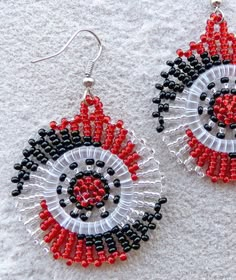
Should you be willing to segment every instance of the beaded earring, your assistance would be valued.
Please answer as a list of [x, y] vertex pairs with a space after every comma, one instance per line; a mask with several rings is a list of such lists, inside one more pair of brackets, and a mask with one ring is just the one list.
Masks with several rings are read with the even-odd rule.
[[51, 121], [50, 126], [39, 129], [37, 135], [28, 141], [29, 146], [23, 150], [23, 159], [13, 167], [18, 173], [10, 180], [18, 187], [12, 191], [12, 195], [17, 197], [17, 208], [28, 231], [36, 243], [40, 244], [46, 252], [52, 252], [54, 259], [65, 259], [68, 266], [78, 262], [84, 267], [93, 264], [97, 267], [105, 262], [112, 264], [118, 259], [123, 261], [127, 259], [127, 251], [139, 249], [141, 243], [149, 240], [149, 233], [157, 227], [155, 221], [161, 220], [162, 216], [160, 212], [163, 204], [167, 202], [166, 198], [162, 196], [163, 178], [159, 169], [159, 163], [154, 156], [154, 150], [147, 147], [144, 140], [138, 140], [133, 132], [129, 132], [125, 129], [121, 120], [112, 123], [109, 116], [104, 114], [103, 105], [98, 97], [92, 94], [92, 88], [94, 81], [91, 75], [95, 63], [101, 55], [102, 45], [96, 34], [89, 30], [78, 30], [60, 51], [52, 55], [33, 61], [37, 62], [54, 57], [63, 52], [80, 32], [88, 32], [94, 36], [98, 43], [99, 49], [97, 57], [88, 63], [83, 81], [85, 92], [80, 107], [80, 112], [71, 119], [64, 118], [59, 122]]
[[[161, 72], [161, 77], [164, 78], [164, 82], [156, 84], [156, 88], [160, 91], [158, 97], [153, 98], [153, 102], [157, 108], [153, 113], [153, 117], [158, 119], [159, 124], [156, 131], [164, 134], [163, 140], [167, 145], [171, 153], [176, 155], [179, 163], [183, 163], [189, 171], [195, 170], [202, 178], [206, 175], [210, 177], [213, 182], [222, 181], [226, 183], [236, 180], [236, 77], [236, 39], [234, 34], [228, 32], [228, 27], [222, 11], [220, 7], [222, 1], [211, 0], [214, 10], [207, 22], [205, 33], [200, 36], [199, 42], [190, 42], [189, 48], [186, 52], [178, 48], [177, 53], [178, 57], [173, 61], [167, 61], [170, 70]], [[169, 116], [164, 119], [163, 115], [169, 111]]]

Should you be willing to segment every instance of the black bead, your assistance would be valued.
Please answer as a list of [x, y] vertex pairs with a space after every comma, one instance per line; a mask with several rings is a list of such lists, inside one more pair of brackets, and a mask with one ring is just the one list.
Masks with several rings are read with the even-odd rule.
[[174, 61], [174, 64], [178, 65], [182, 62], [182, 58], [181, 57], [177, 57]]
[[220, 139], [224, 139], [225, 138], [225, 134], [223, 133], [218, 132], [216, 135], [216, 137]]
[[203, 92], [200, 96], [200, 100], [203, 101], [206, 99], [207, 95], [207, 93]]
[[158, 106], [158, 110], [159, 112], [163, 112], [164, 108], [164, 105], [163, 104], [159, 104]]
[[78, 164], [75, 162], [74, 162], [70, 164], [69, 167], [72, 171], [73, 170], [78, 167]]
[[108, 211], [104, 211], [106, 212], [103, 212], [100, 214], [101, 218], [105, 218], [109, 216], [109, 212]]
[[64, 199], [61, 199], [59, 202], [60, 206], [64, 208], [65, 206], [66, 208], [66, 204], [64, 200]]
[[33, 164], [33, 162], [32, 161], [28, 161], [26, 165], [27, 170], [28, 169], [32, 169], [31, 168]]
[[17, 189], [15, 190], [13, 190], [11, 194], [12, 194], [13, 197], [17, 196], [21, 194], [21, 191]]
[[27, 158], [30, 156], [30, 152], [26, 149], [25, 148], [22, 152], [23, 156]]
[[210, 118], [212, 121], [216, 123], [218, 120], [216, 116], [212, 115]]
[[113, 227], [111, 231], [113, 231], [111, 232], [115, 234], [120, 231], [119, 227], [118, 226], [114, 226], [116, 227]]
[[160, 203], [156, 203], [154, 209], [157, 213], [158, 212], [161, 210], [161, 204]]
[[170, 100], [175, 100], [176, 98], [176, 92], [175, 94], [174, 92], [170, 94]]
[[164, 204], [167, 203], [167, 198], [166, 197], [162, 197], [158, 199], [158, 203], [160, 204]]
[[105, 162], [101, 161], [102, 160], [97, 160], [96, 162], [96, 166], [102, 168], [105, 166]]
[[203, 67], [201, 67], [198, 71], [198, 73], [199, 75], [205, 72], [207, 70]]
[[72, 218], [76, 218], [80, 215], [79, 214], [73, 211], [72, 212], [71, 210], [70, 215]]
[[124, 247], [123, 250], [125, 252], [129, 252], [131, 250], [131, 246], [127, 245], [129, 246]]
[[168, 79], [166, 79], [163, 84], [164, 87], [168, 87], [170, 82], [170, 80]]
[[160, 73], [160, 76], [166, 79], [167, 79], [169, 75], [168, 74], [167, 72], [163, 71]]
[[47, 131], [47, 135], [50, 136], [54, 134], [55, 134], [55, 130], [51, 129]]
[[83, 222], [84, 221], [88, 220], [88, 217], [83, 213], [80, 214], [80, 218]]
[[230, 89], [228, 88], [222, 88], [221, 90], [221, 94], [226, 94], [230, 93]]
[[24, 183], [23, 182], [19, 182], [18, 184], [17, 182], [17, 188], [19, 191], [23, 190], [23, 185]]
[[94, 159], [86, 159], [85, 161], [86, 165], [93, 165], [95, 163]]
[[110, 248], [109, 247], [108, 252], [111, 254], [117, 251], [117, 248], [113, 247], [114, 248]]
[[156, 104], [160, 104], [161, 101], [160, 98], [156, 97], [155, 96], [152, 100], [153, 103]]
[[72, 138], [73, 142], [77, 143], [81, 141], [81, 137], [80, 136], [76, 136]]
[[229, 60], [223, 60], [223, 64], [226, 65], [226, 64], [230, 64], [232, 62]]
[[212, 129], [212, 127], [207, 124], [205, 124], [204, 127], [206, 130], [210, 132]]
[[165, 63], [169, 66], [172, 67], [174, 66], [174, 62], [169, 60]]
[[41, 145], [41, 146], [44, 150], [48, 145], [48, 142], [46, 141], [44, 141]]
[[137, 250], [140, 248], [140, 244], [133, 243], [132, 245], [132, 249]]
[[84, 234], [78, 234], [77, 236], [78, 240], [82, 240], [86, 238], [86, 235]]
[[57, 187], [57, 194], [60, 194], [58, 195], [62, 194], [62, 186], [60, 185], [58, 186]]
[[107, 173], [111, 176], [113, 176], [115, 173], [115, 171], [110, 167], [107, 169]]
[[209, 57], [205, 57], [207, 58], [202, 59], [203, 64], [208, 64], [210, 62], [210, 58]]
[[85, 142], [91, 142], [92, 141], [92, 137], [88, 136], [84, 136], [83, 138]]
[[125, 224], [122, 228], [122, 230], [121, 228], [122, 232], [126, 232], [130, 229], [130, 225], [129, 224]]
[[110, 237], [112, 233], [110, 232], [112, 231], [108, 231], [104, 233], [103, 232], [103, 236], [106, 238]]
[[118, 204], [120, 200], [120, 196], [119, 195], [115, 195], [113, 201], [114, 204]]
[[234, 123], [230, 125], [231, 130], [232, 129], [236, 129], [236, 123]]
[[37, 160], [41, 161], [44, 157], [45, 156], [41, 153], [39, 154], [38, 154], [37, 158], [36, 156]]
[[77, 201], [76, 197], [73, 195], [72, 194], [69, 198], [69, 199], [72, 203], [76, 203]]
[[120, 181], [119, 179], [115, 179], [113, 182], [114, 186], [117, 188], [119, 188], [121, 186]]
[[63, 174], [60, 175], [59, 180], [62, 182], [64, 182], [67, 176], [67, 175], [63, 173]]
[[149, 240], [149, 236], [147, 235], [143, 235], [142, 234], [141, 239], [146, 242], [147, 241]]
[[58, 151], [60, 155], [64, 154], [67, 150], [66, 149], [62, 147], [62, 149], [61, 147]]
[[232, 158], [236, 158], [236, 153], [229, 153], [229, 157]]
[[175, 85], [175, 82], [174, 81], [170, 81], [169, 86], [168, 84], [169, 89], [174, 89]]
[[196, 67], [194, 66], [198, 65], [198, 61], [199, 60], [195, 59], [191, 61], [190, 64], [191, 66]]
[[83, 172], [80, 172], [76, 173], [75, 177], [76, 179], [80, 179], [83, 178], [84, 174]]
[[57, 135], [53, 134], [49, 136], [49, 138], [51, 141], [55, 141], [53, 140], [58, 139]]
[[25, 181], [30, 179], [30, 174], [27, 172], [26, 172], [23, 177], [23, 181], [24, 179]]
[[137, 229], [139, 227], [140, 223], [139, 219], [138, 221], [137, 219], [132, 226], [133, 226], [133, 228]]
[[214, 66], [218, 66], [222, 64], [220, 60], [216, 61], [214, 61], [213, 64]]
[[23, 177], [25, 173], [25, 171], [24, 170], [20, 170], [18, 173], [18, 177], [19, 179], [23, 178]]
[[146, 226], [145, 226], [141, 229], [141, 233], [144, 234], [148, 231], [148, 227]]
[[96, 203], [96, 207], [99, 208], [103, 207], [105, 204], [103, 201], [100, 201]]
[[84, 173], [84, 176], [91, 176], [92, 175], [92, 171], [88, 170], [86, 170], [82, 173]]
[[151, 213], [148, 217], [147, 221], [150, 223], [153, 221], [154, 217], [153, 213], [152, 215]]
[[49, 153], [50, 156], [52, 156], [56, 154], [58, 152], [54, 149], [52, 149]]
[[190, 65], [186, 65], [184, 69], [183, 70], [184, 73], [189, 73], [192, 69]]
[[189, 83], [188, 81], [186, 85], [189, 89], [193, 84], [193, 81], [189, 81]]
[[231, 93], [235, 95], [236, 93], [236, 89], [231, 89]]
[[154, 215], [156, 220], [161, 220], [162, 218], [162, 214], [160, 213], [155, 213], [155, 215]]
[[226, 127], [226, 124], [222, 122], [218, 122], [218, 126], [224, 128]]
[[213, 115], [214, 114], [214, 110], [213, 107], [209, 106], [207, 110], [207, 112], [209, 115]]
[[220, 59], [219, 55], [215, 55], [210, 58], [214, 61], [216, 61]]
[[221, 83], [225, 84], [223, 83], [229, 83], [229, 78], [227, 77], [222, 77], [221, 79]]
[[48, 160], [47, 156], [46, 158], [45, 156], [41, 161], [42, 164], [46, 164]]
[[21, 165], [23, 166], [27, 166], [26, 165], [29, 161], [29, 159], [25, 158], [21, 161]]
[[76, 202], [75, 206], [77, 209], [82, 210], [83, 208], [83, 206], [81, 206], [80, 202]]
[[30, 145], [34, 147], [36, 145], [36, 141], [33, 139], [29, 139], [28, 142]]
[[101, 147], [102, 146], [101, 142], [93, 142], [93, 146], [96, 147]]
[[159, 83], [157, 83], [156, 85], [155, 83], [155, 88], [159, 90], [163, 90], [163, 85]]
[[47, 133], [46, 133], [45, 129], [40, 129], [38, 132], [38, 134], [42, 137], [46, 136]]
[[211, 62], [209, 64], [208, 62], [205, 66], [205, 67], [207, 70], [211, 68], [213, 65]]
[[212, 106], [215, 104], [215, 99], [216, 98], [212, 97], [209, 102], [209, 105]]
[[163, 110], [165, 111], [163, 112], [168, 112], [169, 110], [169, 104], [165, 103], [167, 104], [164, 104]]
[[142, 218], [143, 221], [147, 221], [149, 214], [150, 213], [145, 212]]
[[149, 229], [154, 230], [156, 228], [156, 224], [152, 223], [151, 222], [148, 226]]
[[22, 165], [20, 163], [16, 163], [15, 165], [14, 163], [14, 169], [17, 170], [21, 170], [22, 169]]
[[133, 241], [133, 243], [137, 244], [138, 243], [141, 241], [141, 237], [137, 236], [136, 237]]
[[157, 132], [160, 133], [164, 130], [164, 126], [160, 126], [156, 128]]
[[155, 119], [156, 118], [160, 117], [160, 113], [156, 111], [152, 113], [152, 115]]
[[168, 72], [169, 75], [174, 75], [174, 74], [176, 71], [177, 70], [173, 67], [171, 67]]

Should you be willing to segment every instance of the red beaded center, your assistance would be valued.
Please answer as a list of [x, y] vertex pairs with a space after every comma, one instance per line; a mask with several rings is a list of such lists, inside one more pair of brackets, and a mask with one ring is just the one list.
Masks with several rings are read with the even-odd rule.
[[214, 112], [219, 121], [220, 121], [226, 124], [227, 125], [229, 125], [236, 122], [236, 96], [230, 94], [226, 94], [226, 95], [216, 98], [214, 108]]
[[74, 194], [78, 202], [79, 201], [81, 205], [81, 206], [86, 207], [90, 205], [94, 206], [97, 202], [101, 201], [106, 193], [104, 187], [104, 186], [100, 179], [98, 179], [91, 177], [87, 177], [78, 180], [76, 185], [74, 189]]

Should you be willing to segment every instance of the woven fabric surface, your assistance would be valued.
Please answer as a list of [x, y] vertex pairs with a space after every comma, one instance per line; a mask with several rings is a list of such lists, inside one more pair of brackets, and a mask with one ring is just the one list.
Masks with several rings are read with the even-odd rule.
[[[166, 60], [176, 58], [175, 50], [180, 47], [185, 48], [190, 41], [197, 40], [205, 27], [205, 23], [211, 11], [209, 1], [171, 0], [167, 1], [143, 0], [121, 1], [109, 0], [72, 1], [56, 0], [49, 1], [39, 0], [0, 0], [0, 105], [0, 141], [1, 145], [0, 162], [1, 201], [0, 208], [1, 217], [0, 236], [0, 279], [5, 280], [92, 279], [135, 279], [190, 280], [219, 279], [236, 280], [236, 205], [236, 186], [221, 184], [213, 184], [207, 179], [202, 179], [195, 174], [188, 173], [171, 156], [161, 138], [155, 131], [155, 121], [151, 118], [152, 109], [151, 99], [157, 94], [154, 87]], [[163, 214], [163, 219], [151, 240], [137, 252], [130, 254], [128, 261], [111, 265], [105, 265], [98, 269], [94, 267], [85, 268], [74, 266], [68, 269], [65, 264], [55, 261], [32, 242], [23, 225], [18, 220], [11, 195], [10, 179], [13, 174], [12, 166], [17, 160], [27, 140], [42, 125], [65, 116], [73, 116], [78, 110], [83, 88], [82, 81], [87, 57], [96, 53], [96, 44], [92, 38], [84, 34], [75, 39], [70, 47], [58, 58], [36, 64], [29, 63], [34, 58], [46, 55], [58, 50], [76, 30], [85, 28], [93, 30], [101, 39], [105, 47], [102, 56], [96, 65], [93, 76], [96, 80], [94, 92], [103, 102], [106, 113], [116, 120], [121, 117], [130, 129], [134, 129], [138, 137], [144, 137], [150, 146], [154, 148], [166, 178], [165, 194], [169, 198]], [[236, 1], [225, 1], [223, 9], [231, 31], [236, 31]]]

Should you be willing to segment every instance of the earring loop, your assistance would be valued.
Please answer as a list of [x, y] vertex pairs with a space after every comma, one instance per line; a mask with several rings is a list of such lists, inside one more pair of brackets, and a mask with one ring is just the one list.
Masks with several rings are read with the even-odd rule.
[[45, 60], [50, 59], [59, 55], [64, 51], [66, 50], [66, 49], [71, 43], [78, 34], [83, 32], [87, 32], [93, 35], [98, 43], [99, 49], [97, 54], [95, 58], [89, 60], [85, 69], [85, 76], [87, 77], [91, 77], [92, 72], [95, 64], [101, 55], [103, 48], [102, 44], [99, 38], [93, 31], [86, 29], [81, 29], [83, 30], [79, 30], [74, 33], [63, 47], [57, 52], [51, 55], [46, 56], [41, 58], [36, 59], [30, 62], [35, 63], [40, 62]]

